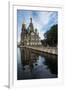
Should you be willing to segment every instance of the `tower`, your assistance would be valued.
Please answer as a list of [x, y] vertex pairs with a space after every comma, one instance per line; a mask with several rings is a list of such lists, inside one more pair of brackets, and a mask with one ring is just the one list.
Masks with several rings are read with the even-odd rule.
[[34, 27], [32, 22], [32, 18], [30, 18], [29, 30], [30, 32], [34, 32]]
[[25, 20], [24, 18], [22, 25], [22, 32], [25, 32], [26, 31], [26, 27]]
[[27, 34], [26, 28], [25, 19], [24, 19], [22, 24], [21, 33], [21, 42], [24, 46], [26, 42], [25, 43], [26, 40], [26, 35], [27, 37], [26, 33]]

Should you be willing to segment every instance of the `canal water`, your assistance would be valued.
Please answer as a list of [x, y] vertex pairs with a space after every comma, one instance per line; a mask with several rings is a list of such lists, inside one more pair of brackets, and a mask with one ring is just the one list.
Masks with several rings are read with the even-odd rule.
[[43, 53], [39, 52], [24, 48], [18, 48], [17, 51], [17, 80], [32, 79], [40, 79], [44, 78], [42, 79], [49, 78], [57, 78], [58, 76], [58, 63], [57, 56], [56, 55], [46, 54], [48, 53]]

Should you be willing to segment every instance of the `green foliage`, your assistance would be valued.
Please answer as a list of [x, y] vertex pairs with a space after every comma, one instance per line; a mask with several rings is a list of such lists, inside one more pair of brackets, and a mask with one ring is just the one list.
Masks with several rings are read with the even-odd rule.
[[57, 39], [58, 37], [58, 25], [56, 25], [58, 24], [54, 25], [50, 28], [51, 29], [47, 31], [44, 35], [46, 43], [50, 46], [56, 46], [58, 41]]

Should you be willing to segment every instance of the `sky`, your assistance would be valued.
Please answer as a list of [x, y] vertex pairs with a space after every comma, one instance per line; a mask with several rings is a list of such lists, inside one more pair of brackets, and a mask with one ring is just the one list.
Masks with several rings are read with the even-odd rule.
[[23, 21], [25, 20], [26, 28], [29, 26], [30, 21], [30, 17], [32, 17], [32, 21], [34, 26], [34, 29], [37, 28], [37, 30], [39, 33], [39, 35], [40, 39], [44, 39], [44, 33], [50, 29], [53, 25], [58, 24], [58, 12], [56, 11], [39, 11], [31, 10], [33, 11], [25, 10], [17, 10], [17, 30], [18, 30], [17, 34], [18, 38], [18, 42], [20, 42], [20, 35]]

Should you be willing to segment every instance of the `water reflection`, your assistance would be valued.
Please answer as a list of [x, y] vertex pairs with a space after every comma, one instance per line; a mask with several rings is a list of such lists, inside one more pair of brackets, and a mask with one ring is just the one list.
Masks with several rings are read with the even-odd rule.
[[22, 48], [18, 48], [17, 51], [17, 78], [18, 80], [27, 79], [33, 79], [48, 78], [56, 78], [57, 76], [58, 72], [57, 69], [58, 71], [57, 67], [58, 69], [57, 65], [58, 67], [57, 62], [57, 56], [44, 53], [40, 53], [39, 51], [39, 53], [36, 51], [34, 51], [30, 49]]

